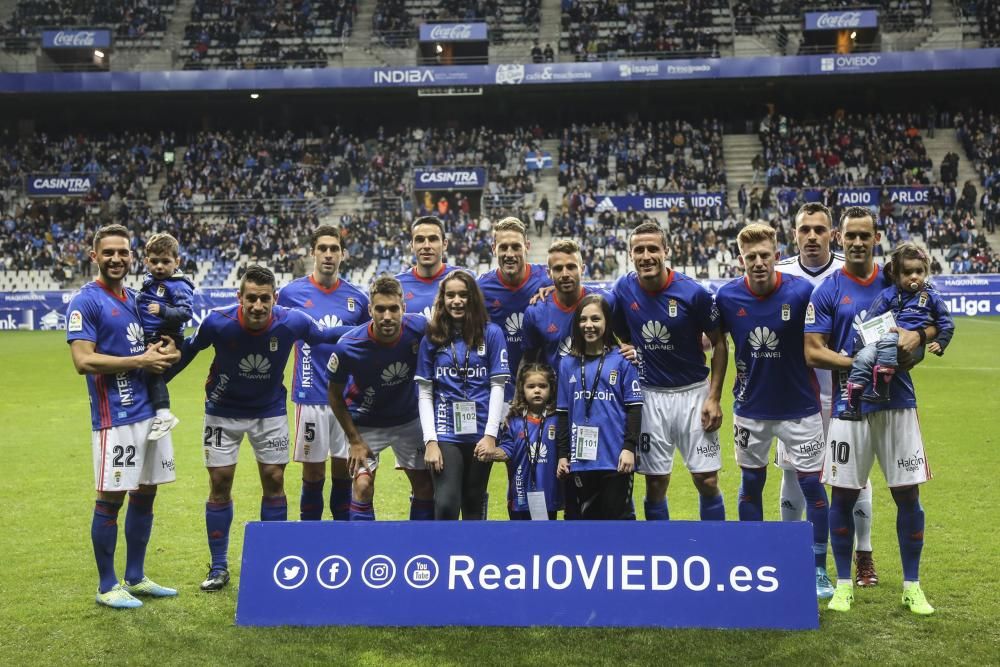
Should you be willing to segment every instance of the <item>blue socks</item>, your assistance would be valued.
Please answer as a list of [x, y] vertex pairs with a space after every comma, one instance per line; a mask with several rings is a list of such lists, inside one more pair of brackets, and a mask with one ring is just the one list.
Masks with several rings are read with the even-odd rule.
[[150, 538], [153, 521], [153, 506], [155, 498], [155, 494], [150, 495], [131, 492], [125, 521], [125, 532], [127, 551], [125, 577], [126, 583], [135, 584], [141, 582], [144, 577], [144, 562], [147, 546]]
[[918, 581], [920, 559], [924, 541], [925, 513], [918, 499], [911, 502], [897, 500], [897, 516], [896, 525], [903, 572], [903, 581]]
[[830, 542], [835, 561], [838, 579], [851, 580], [852, 557], [854, 548], [854, 505], [859, 494], [857, 490], [834, 488], [829, 514]]
[[760, 468], [742, 468], [742, 480], [739, 492], [738, 508], [739, 520], [744, 521], [763, 521], [763, 503], [762, 496], [767, 474], [767, 467]]
[[227, 556], [230, 528], [233, 518], [233, 504], [231, 500], [223, 503], [206, 502], [206, 525], [212, 568], [228, 569], [228, 560]]
[[825, 568], [826, 564], [829, 527], [829, 504], [825, 488], [820, 481], [819, 472], [798, 473], [798, 481], [806, 501], [806, 517], [813, 527], [813, 548], [816, 559], [816, 566]]
[[350, 503], [350, 521], [375, 521], [375, 512], [372, 502], [363, 502], [352, 499]]
[[287, 498], [284, 494], [280, 496], [263, 496], [261, 502], [260, 517], [261, 521], [287, 521]]
[[426, 500], [417, 499], [412, 496], [410, 498], [410, 513], [409, 518], [411, 521], [426, 520], [434, 520], [434, 499]]
[[333, 478], [330, 499], [330, 505], [333, 519], [346, 521], [351, 519], [350, 508], [352, 497], [352, 480], [349, 478]]
[[303, 479], [300, 500], [300, 520], [305, 521], [322, 519], [324, 508], [324, 492], [325, 478], [314, 481], [310, 481]]
[[668, 503], [666, 499], [658, 502], [652, 502], [648, 500], [644, 500], [645, 519], [648, 521], [665, 521], [670, 520]]
[[707, 496], [699, 494], [700, 517], [702, 521], [725, 521], [725, 507], [722, 493], [718, 492], [713, 496]]
[[118, 532], [117, 519], [121, 504], [108, 501], [96, 500], [92, 523], [91, 535], [99, 578], [99, 592], [104, 593], [108, 591], [118, 583], [114, 568], [114, 557]]

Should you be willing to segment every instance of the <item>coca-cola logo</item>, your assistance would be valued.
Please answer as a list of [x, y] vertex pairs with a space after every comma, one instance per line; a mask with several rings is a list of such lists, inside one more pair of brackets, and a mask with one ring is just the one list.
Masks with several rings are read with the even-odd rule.
[[440, 24], [435, 26], [431, 29], [430, 36], [430, 40], [441, 41], [448, 41], [467, 40], [472, 39], [472, 26], [469, 24]]
[[74, 31], [70, 32], [62, 31], [58, 31], [53, 38], [53, 46], [62, 47], [92, 47], [96, 45], [96, 31]]
[[816, 20], [816, 27], [826, 29], [855, 28], [861, 25], [861, 12], [851, 11], [853, 12], [831, 13], [823, 13], [818, 16]]

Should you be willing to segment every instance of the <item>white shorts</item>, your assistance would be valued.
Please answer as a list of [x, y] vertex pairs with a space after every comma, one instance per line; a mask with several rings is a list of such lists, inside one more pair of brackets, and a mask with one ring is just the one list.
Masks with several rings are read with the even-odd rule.
[[108, 492], [136, 490], [140, 485], [157, 485], [172, 482], [176, 480], [174, 455], [170, 433], [155, 442], [147, 440], [153, 417], [136, 423], [92, 431], [92, 450], [96, 490]]
[[[778, 467], [784, 470], [795, 470], [797, 469], [785, 452], [785, 443], [779, 436], [775, 452], [774, 463]], [[821, 394], [821, 405], [820, 414], [823, 426], [823, 441], [826, 442], [826, 434], [828, 433], [831, 416], [831, 406], [830, 397]]]
[[802, 472], [819, 472], [823, 469], [824, 445], [824, 437], [821, 412], [798, 419], [774, 420], [756, 420], [734, 415], [734, 448], [736, 461], [739, 466], [755, 468], [765, 467], [768, 463], [771, 443], [774, 438], [778, 438], [786, 444], [783, 455], [793, 469]]
[[374, 455], [365, 462], [369, 471], [375, 471], [378, 466], [379, 454], [385, 449], [391, 447], [394, 453], [398, 468], [414, 470], [425, 470], [423, 434], [419, 419], [398, 426], [380, 427], [358, 427], [360, 434]]
[[642, 430], [641, 442], [636, 471], [644, 475], [666, 475], [672, 472], [674, 453], [675, 449], [679, 450], [690, 472], [694, 473], [713, 472], [722, 468], [721, 449], [718, 432], [704, 432], [701, 423], [701, 411], [708, 394], [708, 380], [695, 384], [672, 389], [643, 387]]
[[257, 461], [266, 464], [288, 464], [289, 435], [287, 418], [285, 415], [265, 418], [230, 418], [206, 415], [204, 422], [204, 443], [205, 465], [210, 468], [234, 465], [238, 462], [239, 449], [245, 434], [254, 449]]
[[823, 482], [836, 487], [860, 489], [865, 486], [876, 457], [890, 488], [924, 483], [932, 478], [920, 431], [916, 409], [895, 409], [874, 412], [857, 422], [833, 419], [829, 430], [824, 465]]
[[324, 463], [329, 458], [346, 459], [348, 455], [348, 448], [345, 434], [329, 405], [296, 405], [295, 416], [295, 431], [294, 458], [295, 462]]

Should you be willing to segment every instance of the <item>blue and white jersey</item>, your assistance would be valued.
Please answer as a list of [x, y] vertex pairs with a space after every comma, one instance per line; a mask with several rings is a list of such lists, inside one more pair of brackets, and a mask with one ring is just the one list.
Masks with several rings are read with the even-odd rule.
[[[524, 315], [523, 325], [522, 356], [532, 350], [541, 349], [542, 353], [540, 360], [550, 366], [554, 372], [558, 370], [561, 359], [571, 352], [572, 322], [576, 306], [564, 307], [556, 297], [556, 292], [552, 292], [544, 300], [528, 307]], [[613, 308], [613, 295], [606, 291], [584, 286], [581, 290], [580, 298], [594, 292], [601, 294]]]
[[[368, 298], [359, 288], [348, 282], [340, 279], [330, 288], [324, 288], [310, 275], [292, 281], [278, 292], [277, 305], [301, 310], [328, 328], [342, 326], [356, 326], [370, 319], [368, 311]], [[297, 404], [326, 405], [328, 401], [327, 396], [328, 381], [326, 368], [333, 347], [329, 345], [312, 346], [301, 340], [296, 342], [292, 389], [292, 401]]]
[[718, 314], [711, 294], [695, 280], [671, 269], [663, 286], [655, 292], [643, 290], [634, 271], [616, 281], [613, 291], [615, 298], [614, 310], [616, 331], [623, 330], [628, 333], [631, 344], [636, 347], [639, 361], [639, 375], [644, 386], [656, 388], [672, 388], [686, 386], [703, 381], [709, 373], [702, 345], [702, 334], [719, 329]]
[[[557, 383], [557, 411], [568, 413], [570, 428], [571, 456], [571, 470], [575, 472], [599, 470], [617, 470], [619, 457], [624, 445], [627, 405], [642, 405], [643, 399], [638, 374], [634, 366], [623, 357], [619, 348], [615, 347], [602, 356], [586, 357], [585, 361], [579, 357], [568, 355], [561, 360]], [[597, 460], [578, 460], [577, 432], [580, 425], [599, 428]]]
[[[163, 280], [158, 280], [148, 273], [144, 277], [142, 288], [136, 299], [142, 326], [148, 338], [158, 332], [179, 334], [192, 316], [192, 307], [194, 286], [190, 279], [179, 272]], [[149, 313], [147, 306], [154, 302], [160, 305], [160, 313], [156, 315]]]
[[939, 292], [929, 285], [916, 292], [908, 292], [892, 285], [881, 292], [870, 308], [867, 319], [872, 319], [890, 311], [892, 311], [897, 327], [912, 331], [934, 325], [938, 330], [935, 340], [944, 350], [950, 342], [954, 334], [955, 325], [949, 309]]
[[358, 327], [343, 335], [334, 347], [328, 363], [331, 383], [345, 385], [344, 398], [353, 421], [359, 427], [381, 427], [402, 425], [418, 419], [417, 392], [414, 376], [417, 366], [419, 346], [424, 337], [426, 320], [423, 316], [404, 314], [399, 338], [386, 345], [378, 341], [373, 332], [371, 323]]
[[508, 456], [507, 466], [509, 483], [508, 502], [511, 510], [525, 512], [529, 511], [527, 492], [544, 492], [547, 510], [551, 512], [563, 509], [564, 502], [562, 488], [556, 476], [558, 457], [556, 442], [556, 416], [552, 414], [542, 418], [534, 416], [511, 415], [500, 432], [499, 446]]
[[[519, 285], [509, 285], [502, 280], [499, 269], [492, 270], [479, 277], [477, 281], [482, 291], [490, 320], [501, 328], [505, 336], [510, 359], [510, 367], [516, 374], [522, 354], [524, 316], [531, 299], [541, 288], [551, 286], [552, 282], [545, 266], [534, 264], [526, 265], [525, 277]], [[504, 397], [508, 402], [513, 399], [514, 391], [513, 383], [508, 383]]]
[[[124, 357], [142, 355], [145, 351], [144, 332], [138, 315], [135, 291], [123, 287], [123, 296], [119, 297], [98, 280], [83, 286], [70, 302], [67, 312], [67, 341], [84, 340], [94, 343], [96, 352], [112, 356]], [[137, 369], [114, 374], [87, 374], [87, 382], [93, 431], [140, 422], [155, 415], [147, 393], [145, 372]]]
[[735, 349], [736, 375], [733, 389], [735, 414], [749, 419], [762, 420], [786, 420], [797, 419], [820, 412], [819, 387], [813, 370], [806, 365], [803, 332], [805, 317], [813, 287], [806, 279], [776, 273], [775, 287], [768, 295], [758, 296], [752, 292], [745, 277], [732, 280], [721, 287], [716, 296], [722, 329], [731, 334]]
[[[491, 378], [498, 377], [509, 378], [510, 372], [506, 342], [500, 328], [491, 322], [486, 324], [484, 343], [476, 348], [469, 348], [460, 337], [440, 346], [434, 344], [427, 336], [420, 343], [415, 379], [432, 382], [434, 390], [435, 428], [439, 442], [462, 444], [475, 444], [483, 437], [487, 421]], [[461, 434], [454, 433], [455, 403], [472, 401], [475, 405], [477, 433]]]
[[[805, 332], [828, 335], [828, 348], [847, 356], [853, 353], [853, 342], [873, 303], [883, 289], [890, 285], [880, 267], [876, 265], [871, 275], [866, 280], [859, 280], [843, 270], [834, 274], [814, 290], [805, 319]], [[874, 403], [862, 402], [861, 406], [864, 413], [888, 409], [916, 408], [916, 399], [913, 384], [908, 372], [896, 371], [891, 386], [891, 400], [887, 403]], [[834, 387], [832, 416], [837, 417], [846, 406], [846, 386], [849, 368], [834, 374]]]
[[452, 272], [460, 269], [459, 267], [442, 264], [438, 272], [430, 278], [425, 278], [418, 275], [415, 268], [399, 273], [395, 277], [400, 283], [403, 289], [405, 308], [406, 312], [412, 314], [419, 314], [430, 320], [435, 299], [438, 292], [440, 283]]
[[325, 329], [305, 313], [275, 305], [269, 323], [257, 332], [244, 327], [241, 305], [237, 304], [211, 310], [195, 333], [184, 341], [181, 363], [171, 369], [171, 376], [180, 371], [202, 350], [214, 345], [215, 354], [205, 386], [206, 394], [205, 411], [207, 415], [231, 418], [261, 418], [286, 415], [286, 390], [283, 383], [285, 367], [296, 340], [303, 340], [313, 345], [336, 343], [338, 335], [334, 329]]

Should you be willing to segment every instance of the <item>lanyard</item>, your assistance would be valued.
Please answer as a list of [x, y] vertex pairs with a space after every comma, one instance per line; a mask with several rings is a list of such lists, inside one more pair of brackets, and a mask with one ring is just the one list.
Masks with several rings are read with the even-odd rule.
[[527, 467], [528, 485], [531, 491], [536, 490], [536, 481], [535, 479], [536, 467], [540, 453], [541, 444], [544, 437], [546, 422], [550, 415], [544, 415], [539, 423], [537, 439], [533, 445], [529, 436], [529, 427], [530, 423], [527, 410], [524, 415], [525, 435], [525, 443], [527, 450], [528, 463]]
[[467, 377], [469, 369], [470, 352], [470, 348], [467, 343], [466, 345], [464, 365], [464, 369], [459, 369], [458, 362], [458, 357], [454, 343], [454, 341], [451, 341], [450, 346], [452, 357], [452, 367], [457, 374], [461, 370], [462, 370], [461, 379], [462, 393], [466, 394]]
[[[605, 360], [606, 350], [601, 352], [601, 354], [595, 377], [588, 396], [585, 400], [585, 420], [589, 423], [592, 405], [596, 396], [596, 392]], [[586, 357], [582, 355], [580, 368], [581, 384], [581, 388], [586, 388], [586, 370], [585, 372]]]

